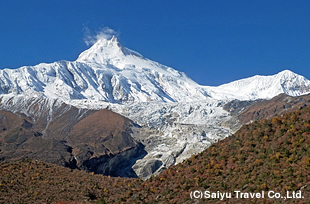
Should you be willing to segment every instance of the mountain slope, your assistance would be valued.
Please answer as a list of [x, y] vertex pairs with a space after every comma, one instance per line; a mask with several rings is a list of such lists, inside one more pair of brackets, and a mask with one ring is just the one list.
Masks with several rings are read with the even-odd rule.
[[[310, 106], [292, 113], [288, 113], [281, 117], [277, 117], [269, 120], [263, 120], [244, 126], [235, 134], [215, 144], [200, 154], [196, 155], [152, 178], [143, 182], [139, 179], [118, 178], [104, 177], [100, 175], [94, 175], [79, 171], [74, 171], [53, 165], [35, 161], [27, 161], [5, 164], [0, 166], [0, 201], [4, 203], [35, 202], [51, 202], [64, 201], [64, 203], [77, 202], [104, 203], [276, 203], [308, 203], [310, 196], [310, 151], [309, 147], [310, 141]], [[218, 198], [190, 199], [191, 192], [196, 190], [204, 192], [217, 193], [231, 193], [231, 198], [224, 199]], [[244, 193], [259, 193], [264, 192], [264, 198], [236, 198], [234, 191], [238, 190]], [[302, 198], [268, 198], [268, 192], [279, 193], [283, 196], [287, 196], [287, 192], [291, 194], [300, 190]]]
[[227, 103], [222, 107], [229, 112], [231, 116], [232, 116], [230, 120], [225, 121], [225, 126], [229, 126], [233, 130], [237, 130], [244, 124], [263, 119], [269, 119], [278, 116], [280, 116], [288, 112], [292, 112], [308, 106], [310, 105], [310, 94], [303, 95], [299, 96], [295, 96], [295, 97], [284, 94], [281, 94], [269, 100], [244, 101], [234, 100]]
[[[179, 164], [174, 166], [151, 180], [143, 186], [140, 198], [149, 204], [151, 202], [194, 203], [190, 198], [190, 192], [195, 190], [215, 192], [232, 192], [232, 199], [198, 199], [197, 202], [202, 203], [208, 202], [213, 203], [273, 203], [277, 202], [282, 203], [308, 203], [310, 196], [310, 153], [309, 149], [310, 139], [310, 106], [297, 111], [280, 116], [268, 120], [264, 119], [244, 126], [232, 136], [218, 142], [200, 154], [193, 156], [189, 159]], [[264, 199], [237, 199], [233, 192], [236, 190], [243, 192], [265, 192], [272, 191], [281, 193], [285, 197], [288, 190], [289, 192], [301, 190], [304, 198], [296, 199], [268, 199], [266, 195]]]
[[[73, 168], [78, 168], [106, 175], [136, 177], [136, 175], [131, 168], [137, 159], [143, 157], [146, 153], [144, 150], [143, 145], [132, 138], [132, 129], [135, 124], [130, 120], [118, 114], [108, 110], [98, 110], [98, 111], [82, 109], [78, 109], [69, 105], [63, 104], [59, 106], [53, 106], [52, 113], [43, 111], [50, 108], [45, 105], [38, 103], [30, 105], [28, 116], [21, 112], [15, 107], [15, 111], [0, 109], [0, 163], [14, 161], [18, 161], [27, 158], [31, 158]], [[38, 112], [33, 116], [34, 110]]]

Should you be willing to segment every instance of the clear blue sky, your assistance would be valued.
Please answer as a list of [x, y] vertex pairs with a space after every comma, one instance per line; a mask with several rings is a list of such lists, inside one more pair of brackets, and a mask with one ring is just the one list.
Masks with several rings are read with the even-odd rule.
[[87, 1], [59, 0], [46, 1], [38, 0], [17, 1], [13, 0], [0, 0], [0, 68], [17, 68], [24, 65], [35, 65], [42, 62], [52, 62], [60, 60], [75, 60], [82, 51], [88, 48], [83, 40], [86, 26], [94, 33], [104, 27], [110, 27], [119, 33], [119, 40], [125, 46], [140, 53], [148, 58], [183, 72], [200, 84], [207, 85], [218, 85], [257, 74], [266, 75], [274, 74], [285, 69], [289, 69], [310, 79], [310, 1], [287, 0], [192, 0], [91, 0]]

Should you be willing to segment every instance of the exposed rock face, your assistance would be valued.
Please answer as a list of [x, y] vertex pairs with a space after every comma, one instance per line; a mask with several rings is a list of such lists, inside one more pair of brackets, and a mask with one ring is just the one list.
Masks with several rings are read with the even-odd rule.
[[130, 177], [138, 177], [138, 176], [132, 167], [135, 164], [136, 160], [140, 159], [146, 155], [146, 150], [145, 152], [144, 147], [145, 146], [140, 143], [139, 144], [132, 148], [114, 155], [104, 155], [99, 157], [95, 157], [85, 161], [83, 164], [83, 168], [84, 168], [90, 171], [100, 174], [113, 176]]
[[[130, 120], [120, 115], [108, 110], [98, 110], [100, 111], [78, 109], [68, 105], [60, 104], [50, 116], [48, 112], [41, 112], [40, 116], [26, 115], [17, 111], [14, 113], [10, 111], [2, 109], [0, 112], [0, 158], [1, 162], [14, 161], [26, 158], [32, 158], [73, 168], [78, 168], [106, 175], [136, 177], [136, 175], [131, 168], [136, 159], [143, 157], [146, 153], [143, 145], [139, 143], [131, 137], [133, 124]], [[45, 105], [37, 104], [37, 108], [43, 110]]]
[[280, 116], [288, 112], [290, 112], [298, 110], [306, 106], [310, 105], [310, 94], [294, 97], [285, 94], [281, 94], [277, 96], [270, 100], [263, 100], [253, 104], [253, 105], [243, 111], [238, 117], [240, 121], [244, 124], [254, 120], [259, 120], [264, 118], [268, 119], [272, 118], [276, 116]]
[[0, 142], [1, 162], [14, 161], [20, 160], [26, 158], [34, 158], [40, 160], [57, 164], [64, 166], [72, 166], [72, 161], [74, 161], [74, 157], [71, 153], [72, 148], [65, 144], [65, 142], [61, 140], [56, 140], [52, 138], [44, 139], [43, 136], [42, 129], [38, 128], [34, 123], [32, 119], [22, 114], [18, 114], [7, 111], [2, 110], [0, 113]]
[[244, 124], [262, 119], [268, 119], [285, 114], [285, 113], [295, 111], [307, 106], [310, 105], [310, 94], [295, 97], [284, 94], [281, 94], [269, 100], [244, 101], [234, 100], [224, 105], [224, 109], [228, 111], [233, 117], [229, 120], [225, 121], [224, 125], [229, 126], [233, 130], [237, 130]]

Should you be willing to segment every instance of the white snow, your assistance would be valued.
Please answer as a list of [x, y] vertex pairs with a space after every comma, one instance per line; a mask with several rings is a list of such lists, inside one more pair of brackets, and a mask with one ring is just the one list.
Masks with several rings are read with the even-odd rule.
[[296, 74], [288, 70], [285, 70], [277, 74], [270, 76], [261, 76], [259, 75], [225, 84], [217, 87], [204, 87], [209, 90], [208, 92], [211, 97], [219, 99], [231, 99], [248, 100], [265, 99], [269, 99], [274, 97], [282, 93], [293, 96], [297, 96], [305, 94], [310, 93], [310, 81], [304, 77]]
[[0, 70], [0, 94], [31, 95], [37, 93], [41, 93], [49, 98], [57, 99], [58, 98], [68, 103], [74, 100], [89, 100], [102, 101], [121, 104], [125, 104], [141, 102], [183, 102], [202, 101], [211, 97], [220, 100], [229, 100], [233, 99], [248, 100], [271, 98], [281, 93], [285, 93], [294, 96], [309, 93], [310, 87], [310, 81], [305, 78], [290, 71], [286, 70], [272, 76], [256, 76], [236, 81], [216, 87], [206, 86], [200, 86], [189, 78], [183, 73], [143, 57], [141, 54], [123, 47], [118, 41], [115, 36], [111, 40], [101, 39], [90, 48], [79, 55], [77, 60], [72, 62], [66, 61], [61, 61], [48, 64], [44, 63], [34, 66], [27, 66], [16, 69], [8, 69]]

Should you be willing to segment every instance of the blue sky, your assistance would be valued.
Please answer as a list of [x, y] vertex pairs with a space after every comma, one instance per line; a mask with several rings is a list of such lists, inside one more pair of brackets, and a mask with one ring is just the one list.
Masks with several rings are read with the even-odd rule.
[[263, 75], [271, 75], [285, 69], [289, 69], [310, 79], [310, 1], [262, 0], [251, 1], [247, 0], [185, 0], [172, 1], [166, 0], [119, 0], [61, 1], [57, 0], [49, 1], [36, 0], [18, 1], [0, 0], [0, 68], [17, 68], [24, 65], [35, 65], [42, 62], [52, 62], [60, 60], [75, 60], [81, 52], [88, 48], [84, 41], [86, 28], [95, 33], [105, 27], [113, 28], [117, 33], [121, 44], [140, 53], [148, 58], [183, 72], [201, 85], [218, 85], [258, 74]]

